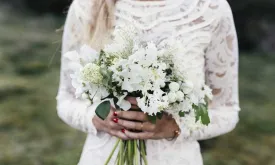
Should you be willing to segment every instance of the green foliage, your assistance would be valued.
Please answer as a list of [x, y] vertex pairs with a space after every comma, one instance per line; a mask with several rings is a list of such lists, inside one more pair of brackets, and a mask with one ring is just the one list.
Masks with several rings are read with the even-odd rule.
[[24, 7], [33, 11], [37, 13], [55, 13], [60, 15], [61, 14], [65, 12], [72, 1], [73, 0], [49, 0], [45, 1], [27, 0], [19, 0], [21, 1], [15, 0], [0, 0], [0, 3], [6, 3], [11, 4], [15, 7], [18, 8], [19, 6], [22, 11], [22, 7]]
[[24, 64], [22, 64], [18, 66], [17, 65], [16, 71], [18, 74], [27, 75], [35, 75], [40, 74], [47, 71], [49, 69], [50, 69], [47, 64], [44, 63], [39, 61], [30, 61], [32, 62], [28, 62]]
[[157, 120], [161, 120], [161, 118], [162, 118], [164, 114], [161, 112], [159, 112], [155, 115], [148, 115], [148, 119], [151, 123], [156, 124]]
[[0, 89], [0, 101], [2, 100], [9, 99], [6, 97], [17, 96], [18, 96], [26, 94], [31, 91], [27, 84], [28, 84], [26, 80], [18, 78], [11, 77], [1, 76]]
[[156, 117], [157, 115], [157, 119], [161, 120], [163, 116], [163, 113], [157, 113]]
[[184, 117], [186, 113], [182, 111], [180, 111], [179, 114], [180, 117]]
[[103, 80], [105, 81], [102, 82], [105, 87], [107, 87], [108, 90], [108, 87], [112, 86], [112, 77], [113, 73], [107, 69], [103, 67], [100, 68], [100, 74], [103, 76]]
[[97, 107], [95, 111], [97, 116], [103, 120], [105, 120], [109, 114], [110, 112], [111, 107], [110, 102], [111, 101], [105, 101], [101, 103], [100, 103]]
[[156, 124], [157, 118], [157, 116], [155, 115], [150, 116], [152, 115], [148, 115], [148, 119], [151, 123]]
[[242, 1], [232, 0], [228, 0], [232, 8], [239, 39], [240, 39], [239, 45], [242, 50], [259, 51], [271, 51], [268, 49], [274, 50], [274, 40], [268, 38], [274, 38], [274, 35], [273, 35], [275, 19], [274, 20], [275, 8], [275, 0], [246, 0]]
[[198, 122], [200, 120], [203, 125], [209, 125], [210, 121], [210, 119], [208, 113], [208, 109], [206, 105], [204, 104], [199, 104], [198, 106], [194, 105], [193, 106], [194, 110], [195, 108], [196, 122]]

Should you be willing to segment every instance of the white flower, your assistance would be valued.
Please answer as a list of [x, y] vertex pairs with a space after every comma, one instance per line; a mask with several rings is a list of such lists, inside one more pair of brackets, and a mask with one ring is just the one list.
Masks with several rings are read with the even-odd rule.
[[204, 84], [203, 90], [204, 89], [205, 94], [211, 101], [213, 97], [212, 90], [209, 86], [205, 85]]
[[180, 85], [176, 82], [172, 82], [169, 84], [169, 88], [171, 92], [176, 92], [180, 89]]
[[88, 99], [89, 97], [90, 96], [86, 93], [83, 93], [82, 96], [83, 99]]
[[182, 85], [182, 87], [181, 87], [183, 91], [185, 94], [189, 94], [191, 91], [192, 93], [192, 91], [194, 87], [193, 83], [190, 81], [185, 81]]
[[83, 85], [87, 85], [85, 83], [83, 84], [82, 80], [81, 80], [78, 72], [74, 72], [76, 73], [70, 75], [72, 82], [71, 82], [73, 87], [75, 88], [75, 97], [77, 98], [81, 97], [82, 93], [84, 93], [86, 90], [87, 88], [88, 87]]
[[95, 84], [90, 84], [89, 87], [89, 91], [88, 89], [89, 95], [89, 96], [93, 101], [94, 102], [101, 102], [103, 98], [106, 98], [109, 94], [110, 93], [106, 90], [107, 89], [103, 87]]
[[103, 80], [103, 77], [100, 72], [100, 67], [97, 65], [92, 63], [88, 63], [90, 64], [85, 65], [83, 69], [82, 68], [81, 76], [83, 80], [93, 84], [101, 84]]
[[124, 51], [126, 47], [125, 44], [121, 43], [123, 44], [119, 43], [115, 43], [107, 45], [104, 47], [104, 51], [108, 54], [119, 54]]
[[101, 101], [101, 99], [100, 95], [95, 95], [93, 99], [93, 102], [97, 103]]
[[97, 61], [99, 57], [99, 53], [95, 50], [89, 46], [87, 45], [83, 45], [80, 49], [79, 55], [81, 60], [81, 64], [82, 62], [85, 66], [85, 64]]
[[177, 96], [175, 92], [172, 92], [168, 93], [168, 99], [170, 103], [173, 103], [177, 101]]
[[184, 93], [180, 91], [177, 91], [176, 93], [177, 97], [177, 101], [183, 101], [184, 99]]
[[124, 95], [120, 97], [117, 103], [118, 106], [124, 110], [129, 110], [131, 107], [131, 103], [128, 101], [124, 99], [127, 95], [127, 93], [124, 93]]
[[159, 100], [158, 103], [158, 107], [159, 111], [161, 111], [166, 110], [169, 106], [169, 99], [167, 95], [163, 96], [160, 96], [161, 98], [160, 102]]
[[200, 104], [199, 103], [199, 98], [198, 97], [195, 93], [191, 93], [190, 95], [189, 93], [189, 98], [190, 102], [191, 102], [196, 105]]
[[[158, 101], [156, 100], [157, 98], [151, 95], [147, 96], [149, 97], [147, 101], [145, 98], [146, 97], [138, 98], [137, 97], [137, 101], [138, 105], [144, 113], [148, 113], [150, 115], [155, 115], [159, 112], [160, 112]], [[151, 104], [148, 104], [149, 103]]]

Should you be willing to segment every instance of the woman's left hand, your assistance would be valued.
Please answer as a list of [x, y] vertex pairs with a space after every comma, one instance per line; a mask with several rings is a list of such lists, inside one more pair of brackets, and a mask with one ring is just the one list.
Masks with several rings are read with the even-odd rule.
[[[118, 111], [114, 114], [117, 116], [117, 124], [118, 124], [126, 129], [122, 132], [124, 132], [128, 138], [133, 139], [160, 139], [171, 138], [175, 137], [175, 131], [179, 131], [179, 128], [177, 124], [174, 119], [170, 115], [166, 114], [164, 114], [161, 120], [157, 120], [156, 124], [151, 123], [148, 119], [148, 115], [143, 112], [133, 111]], [[128, 97], [127, 99], [132, 105], [132, 109], [136, 109], [138, 108], [136, 98], [132, 97]], [[132, 130], [137, 130], [135, 131], [130, 131]], [[139, 131], [141, 132], [136, 132]]]

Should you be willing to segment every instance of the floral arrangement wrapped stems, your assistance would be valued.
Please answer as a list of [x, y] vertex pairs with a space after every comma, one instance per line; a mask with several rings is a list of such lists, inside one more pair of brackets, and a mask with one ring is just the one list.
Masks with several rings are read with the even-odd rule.
[[[131, 104], [124, 98], [128, 96], [133, 96], [137, 98], [137, 102], [140, 110], [147, 114], [150, 122], [156, 123], [157, 119], [161, 119], [164, 113], [172, 115], [174, 119], [184, 118], [189, 121], [189, 125], [190, 131], [196, 127], [202, 127], [210, 123], [207, 108], [207, 101], [212, 98], [211, 92], [210, 88], [203, 83], [199, 84], [194, 84], [190, 79], [189, 75], [182, 69], [180, 65], [187, 65], [187, 63], [181, 62], [175, 62], [178, 60], [176, 56], [180, 48], [180, 41], [173, 39], [164, 40], [160, 43], [148, 42], [143, 42], [136, 36], [139, 36], [133, 27], [122, 26], [115, 29], [113, 35], [112, 42], [104, 47], [99, 53], [85, 44], [79, 52], [75, 51], [69, 52], [65, 55], [70, 61], [70, 68], [74, 71], [71, 75], [72, 83], [76, 90], [75, 95], [85, 99], [89, 99], [91, 103], [100, 102], [96, 109], [96, 113], [100, 118], [104, 120], [110, 112], [111, 106], [124, 111], [130, 110]], [[119, 138], [105, 164], [107, 165], [117, 149], [119, 149], [116, 161], [116, 165], [137, 165], [143, 163], [147, 165], [145, 140], [120, 140]]]

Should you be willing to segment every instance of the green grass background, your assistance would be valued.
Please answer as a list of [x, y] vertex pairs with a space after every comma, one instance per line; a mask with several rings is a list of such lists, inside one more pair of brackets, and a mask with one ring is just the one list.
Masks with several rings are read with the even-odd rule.
[[[56, 111], [56, 103], [55, 98], [59, 80], [60, 47], [61, 41], [61, 32], [58, 33], [54, 31], [63, 25], [63, 20], [49, 16], [37, 17], [25, 15], [18, 15], [10, 13], [7, 15], [0, 11], [0, 130], [0, 165], [76, 165], [85, 139], [85, 134], [77, 131], [64, 124], [57, 116]], [[275, 54], [271, 55], [266, 55], [262, 53], [246, 54], [242, 53], [240, 59], [240, 101], [242, 110], [240, 114], [240, 121], [236, 129], [232, 132], [226, 135], [210, 140], [203, 142], [203, 155], [206, 165], [275, 165], [275, 101], [274, 96], [275, 90], [274, 86], [275, 78]]]

